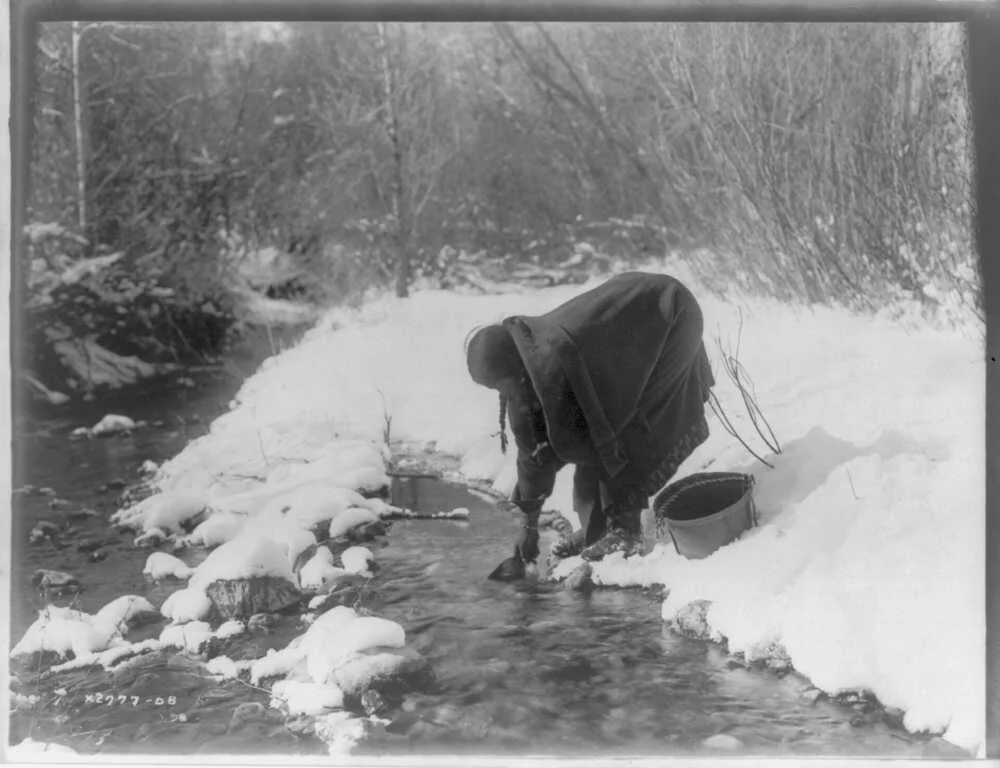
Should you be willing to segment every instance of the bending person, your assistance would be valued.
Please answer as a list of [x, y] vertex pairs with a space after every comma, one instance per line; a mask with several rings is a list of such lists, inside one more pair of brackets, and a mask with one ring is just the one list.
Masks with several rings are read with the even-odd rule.
[[[526, 515], [513, 560], [520, 564], [533, 562], [538, 556], [537, 518], [544, 502], [552, 491], [557, 471], [567, 464], [575, 464], [574, 503], [582, 528], [555, 549], [558, 556], [581, 554], [586, 560], [598, 560], [617, 550], [630, 557], [641, 549], [641, 513], [651, 495], [668, 482], [682, 462], [709, 436], [704, 407], [714, 381], [702, 340], [703, 320], [697, 300], [681, 282], [667, 275], [626, 272], [540, 316], [514, 316], [474, 332], [467, 346], [467, 367], [474, 382], [499, 391], [501, 448], [506, 451], [505, 427], [508, 420], [517, 446], [517, 484], [511, 499]], [[523, 567], [508, 569], [507, 578], [523, 575]]]

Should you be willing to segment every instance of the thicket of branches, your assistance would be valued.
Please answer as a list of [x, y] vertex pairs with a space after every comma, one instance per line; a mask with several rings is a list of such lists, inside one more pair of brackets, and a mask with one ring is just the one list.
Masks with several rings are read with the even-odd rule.
[[[436, 270], [443, 246], [517, 256], [541, 237], [552, 247], [531, 249], [532, 260], [561, 260], [583, 225], [615, 219], [632, 222], [618, 255], [638, 259], [676, 249], [688, 256], [710, 284], [733, 282], [785, 299], [879, 306], [892, 298], [978, 303], [978, 278], [969, 235], [969, 168], [962, 46], [954, 28], [935, 25], [581, 25], [282, 24], [99, 24], [79, 25], [76, 61], [70, 24], [47, 24], [39, 41], [29, 222], [56, 222], [87, 240], [72, 259], [120, 251], [133, 280], [173, 293], [178, 301], [226, 308], [234, 269], [246, 253], [267, 245], [292, 254], [310, 277], [303, 289], [327, 301], [367, 286], [392, 284], [402, 295], [416, 274]], [[74, 109], [74, 76], [81, 96]]]

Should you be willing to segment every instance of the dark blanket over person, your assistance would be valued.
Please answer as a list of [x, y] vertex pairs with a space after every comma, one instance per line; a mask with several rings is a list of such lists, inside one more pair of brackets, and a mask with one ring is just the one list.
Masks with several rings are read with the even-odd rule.
[[714, 381], [704, 346], [702, 313], [694, 296], [680, 281], [670, 276], [635, 272], [619, 275], [540, 316], [514, 316], [475, 332], [467, 345], [467, 366], [474, 381], [500, 392], [501, 446], [506, 449], [505, 425], [508, 421], [517, 446], [517, 484], [511, 500], [525, 513], [524, 527], [513, 557], [493, 574], [499, 578], [517, 578], [538, 555], [537, 520], [543, 503], [552, 491], [557, 471], [568, 464], [574, 464], [574, 504], [582, 528], [556, 550], [562, 556], [579, 553], [593, 561], [618, 550], [628, 556], [640, 551], [641, 513], [649, 498], [673, 476], [681, 462], [709, 436], [704, 407]]

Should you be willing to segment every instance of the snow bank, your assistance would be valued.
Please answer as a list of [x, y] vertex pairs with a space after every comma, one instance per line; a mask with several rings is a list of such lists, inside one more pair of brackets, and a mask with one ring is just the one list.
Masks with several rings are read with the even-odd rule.
[[[948, 739], [975, 750], [984, 734], [984, 362], [982, 326], [945, 330], [827, 308], [803, 309], [732, 294], [723, 301], [700, 289], [680, 263], [660, 267], [686, 281], [702, 301], [707, 345], [718, 380], [716, 393], [736, 427], [762, 451], [736, 390], [723, 373], [715, 337], [735, 348], [740, 327], [740, 360], [753, 378], [759, 404], [785, 448], [772, 471], [753, 461], [710, 415], [711, 437], [682, 467], [678, 477], [705, 469], [753, 472], [763, 526], [703, 561], [685, 561], [662, 544], [645, 558], [611, 558], [594, 569], [594, 580], [604, 584], [663, 583], [671, 590], [662, 610], [668, 619], [692, 600], [712, 601], [706, 618], [712, 631], [750, 656], [778, 643], [786, 649], [796, 667], [826, 691], [864, 687], [905, 712], [908, 728], [944, 731]], [[337, 530], [341, 514], [361, 518], [384, 513], [332, 488], [353, 492], [385, 485], [383, 432], [391, 418], [391, 437], [459, 456], [464, 476], [492, 481], [496, 489], [508, 493], [514, 482], [513, 456], [500, 455], [496, 432], [496, 395], [470, 382], [464, 363], [464, 342], [471, 329], [511, 314], [537, 314], [553, 308], [589, 286], [564, 286], [484, 297], [425, 290], [404, 301], [386, 296], [357, 310], [330, 311], [298, 345], [269, 360], [242, 388], [229, 413], [214, 421], [210, 432], [161, 467], [155, 479], [167, 500], [181, 494], [205, 500], [209, 524], [218, 513], [255, 518], [266, 511], [274, 532], [318, 522]], [[571, 469], [560, 473], [550, 505], [575, 521], [571, 508]], [[282, 672], [304, 665], [301, 649], [269, 662]], [[132, 521], [172, 528], [172, 515], [144, 511]], [[220, 537], [242, 535], [230, 516]], [[321, 489], [332, 501], [309, 495], [308, 488]], [[321, 616], [309, 631], [333, 620]]]

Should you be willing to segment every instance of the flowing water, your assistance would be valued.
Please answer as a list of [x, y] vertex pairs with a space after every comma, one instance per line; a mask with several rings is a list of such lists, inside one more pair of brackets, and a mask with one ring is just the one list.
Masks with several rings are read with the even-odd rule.
[[[660, 622], [660, 594], [650, 590], [598, 590], [586, 595], [528, 581], [514, 585], [488, 581], [485, 576], [509, 553], [516, 531], [515, 518], [465, 490], [433, 479], [398, 481], [393, 490], [398, 502], [430, 511], [468, 507], [470, 521], [415, 520], [394, 522], [382, 545], [372, 545], [380, 569], [363, 595], [365, 608], [402, 624], [410, 644], [428, 661], [426, 676], [386, 695], [385, 724], [358, 748], [361, 753], [415, 753], [654, 754], [705, 754], [704, 739], [723, 734], [739, 752], [766, 755], [869, 755], [913, 757], [927, 753], [928, 738], [908, 734], [878, 707], [855, 707], [804, 697], [807, 681], [733, 663], [718, 646], [673, 634]], [[47, 496], [17, 494], [14, 501], [11, 642], [16, 643], [45, 601], [30, 584], [35, 568], [53, 568], [77, 575], [85, 587], [79, 595], [55, 601], [93, 612], [120, 594], [141, 594], [158, 606], [179, 584], [148, 582], [141, 573], [148, 551], [133, 548], [131, 534], [118, 534], [106, 524], [117, 493], [99, 487], [118, 478], [132, 482], [142, 461], [168, 459], [205, 428], [236, 390], [232, 378], [215, 371], [202, 374], [194, 391], [163, 383], [108, 402], [17, 420], [15, 485], [49, 486], [69, 505], [52, 510]], [[39, 699], [11, 716], [11, 740], [51, 739], [84, 752], [324, 754], [305, 720], [288, 720], [268, 707], [268, 694], [239, 681], [211, 680], [194, 659], [172, 652], [142, 655], [109, 671], [84, 669], [41, 680], [32, 670], [15, 666], [12, 690]], [[130, 436], [74, 442], [66, 438], [73, 427], [92, 424], [108, 410], [165, 424], [141, 429]], [[303, 629], [293, 615], [267, 631], [247, 633], [230, 655], [251, 659], [286, 643]], [[53, 542], [26, 544], [31, 527], [44, 518], [63, 529]], [[131, 640], [157, 635], [163, 623], [133, 631]], [[81, 519], [69, 514], [82, 506], [96, 509], [98, 516]], [[89, 551], [96, 541], [104, 559], [91, 563]]]

